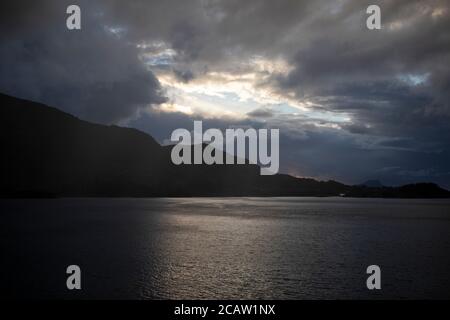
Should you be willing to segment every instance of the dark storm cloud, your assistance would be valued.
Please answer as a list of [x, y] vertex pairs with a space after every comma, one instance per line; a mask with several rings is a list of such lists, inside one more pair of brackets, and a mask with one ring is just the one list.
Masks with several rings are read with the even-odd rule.
[[128, 117], [141, 107], [151, 104], [158, 104], [165, 101], [164, 95], [157, 79], [139, 60], [136, 48], [108, 30], [106, 26], [101, 24], [100, 9], [89, 2], [81, 2], [82, 9], [82, 31], [68, 31], [65, 26], [67, 2], [63, 1], [15, 1], [2, 4], [0, 21], [2, 28], [0, 55], [2, 66], [0, 77], [0, 88], [3, 92], [53, 105], [86, 119], [100, 122], [113, 123]]
[[[431, 180], [450, 187], [450, 124], [450, 3], [445, 0], [362, 1], [358, 0], [322, 1], [285, 0], [269, 1], [251, 0], [147, 1], [146, 0], [77, 1], [83, 11], [83, 31], [69, 33], [65, 28], [66, 1], [16, 1], [1, 4], [0, 91], [50, 103], [88, 119], [105, 122], [126, 121], [143, 106], [165, 102], [164, 94], [148, 63], [138, 57], [151, 49], [144, 45], [160, 42], [177, 53], [167, 61], [156, 61], [151, 67], [172, 72], [180, 82], [187, 83], [209, 71], [237, 73], [242, 71], [243, 63], [254, 56], [261, 56], [269, 60], [279, 58], [289, 63], [290, 71], [268, 75], [257, 84], [262, 88], [268, 87], [299, 102], [309, 101], [316, 111], [351, 117], [349, 122], [309, 120], [302, 115], [288, 116], [259, 109], [247, 114], [248, 118], [233, 124], [261, 126], [279, 126], [282, 133], [281, 170], [300, 175], [340, 179], [344, 181], [358, 183], [369, 178], [379, 178], [393, 184], [418, 180]], [[171, 130], [182, 127], [190, 128], [195, 115], [144, 111], [128, 123], [152, 134], [161, 141], [169, 137]], [[366, 9], [369, 4], [379, 4], [382, 11], [382, 30], [370, 31], [365, 27]], [[225, 119], [204, 120], [221, 128], [233, 122]]]
[[274, 116], [274, 114], [271, 109], [265, 108], [258, 108], [246, 114], [250, 117], [255, 118], [270, 118]]
[[188, 82], [193, 79], [194, 79], [194, 75], [192, 71], [188, 70], [176, 70], [175, 68], [174, 72], [175, 76], [180, 80], [183, 82]]
[[[364, 28], [348, 28], [347, 20], [336, 22], [333, 17], [323, 17], [320, 23], [328, 25], [334, 22], [334, 30], [324, 33], [318, 32], [314, 40], [302, 47], [293, 57], [294, 70], [278, 80], [281, 90], [294, 90], [299, 99], [307, 98], [317, 102], [324, 108], [335, 111], [348, 111], [354, 115], [354, 121], [368, 122], [378, 126], [380, 134], [398, 134], [400, 129], [406, 130], [410, 127], [417, 129], [416, 125], [422, 125], [426, 116], [437, 119], [443, 115], [450, 116], [448, 84], [450, 77], [450, 39], [447, 34], [450, 29], [449, 3], [445, 1], [378, 1], [382, 9], [384, 30], [375, 32], [369, 31]], [[346, 13], [360, 12], [366, 5], [361, 2], [347, 2]]]

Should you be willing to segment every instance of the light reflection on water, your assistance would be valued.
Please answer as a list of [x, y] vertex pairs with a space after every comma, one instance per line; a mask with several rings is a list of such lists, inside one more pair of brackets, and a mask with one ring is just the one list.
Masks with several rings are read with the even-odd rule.
[[[5, 200], [0, 202], [5, 221], [1, 235], [7, 262], [2, 281], [8, 291], [15, 296], [85, 298], [204, 299], [252, 299], [381, 298], [450, 298], [450, 257], [450, 202], [446, 200], [394, 200], [326, 198], [193, 198], [189, 199], [107, 199]], [[75, 296], [65, 290], [65, 266], [77, 262], [83, 269], [83, 290]], [[365, 286], [365, 268], [371, 264], [379, 264], [382, 270], [382, 290], [378, 292], [368, 291]], [[30, 287], [30, 269], [35, 283]]]

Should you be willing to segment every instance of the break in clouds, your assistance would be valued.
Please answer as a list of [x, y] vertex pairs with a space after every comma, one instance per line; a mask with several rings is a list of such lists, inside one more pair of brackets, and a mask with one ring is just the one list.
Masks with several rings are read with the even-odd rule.
[[[231, 127], [280, 128], [280, 171], [295, 175], [357, 183], [370, 179], [378, 179], [387, 185], [430, 180], [450, 188], [450, 3], [446, 1], [350, 1], [256, 1], [219, 0], [179, 1], [18, 1], [0, 4], [1, 43], [0, 50], [0, 92], [46, 103], [91, 121], [132, 126], [147, 132], [164, 143], [175, 128], [192, 128], [194, 120], [202, 120], [204, 126], [225, 129]], [[82, 31], [68, 31], [65, 25], [66, 7], [77, 3], [82, 9]], [[366, 7], [371, 4], [380, 5], [382, 15], [382, 30], [366, 29]]]

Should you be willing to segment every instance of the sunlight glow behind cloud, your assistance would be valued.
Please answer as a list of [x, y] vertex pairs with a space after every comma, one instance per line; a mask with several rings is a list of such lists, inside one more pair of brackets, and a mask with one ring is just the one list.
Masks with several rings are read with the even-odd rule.
[[156, 75], [163, 87], [169, 99], [168, 102], [155, 107], [158, 112], [178, 112], [190, 115], [197, 115], [208, 118], [224, 118], [243, 119], [247, 118], [256, 110], [264, 109], [269, 110], [276, 114], [283, 114], [306, 117], [313, 121], [317, 121], [316, 126], [341, 129], [335, 122], [350, 122], [350, 116], [346, 114], [320, 111], [317, 104], [307, 100], [301, 101], [288, 92], [279, 92], [271, 85], [270, 81], [274, 76], [287, 74], [294, 68], [282, 59], [268, 59], [262, 56], [252, 56], [245, 61], [238, 61], [227, 70], [209, 70], [201, 72], [187, 82], [178, 78], [173, 71], [177, 67], [176, 58], [178, 53], [163, 42], [138, 44], [138, 48], [142, 50], [141, 59]]

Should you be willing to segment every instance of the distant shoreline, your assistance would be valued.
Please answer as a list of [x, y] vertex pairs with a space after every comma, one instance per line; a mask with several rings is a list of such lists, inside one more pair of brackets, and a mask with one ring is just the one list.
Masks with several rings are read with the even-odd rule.
[[98, 198], [120, 198], [124, 197], [141, 198], [164, 197], [168, 198], [211, 197], [321, 197], [370, 198], [400, 198], [409, 199], [450, 198], [450, 192], [431, 182], [414, 183], [396, 187], [387, 187], [376, 181], [367, 181], [376, 185], [347, 185], [334, 180], [320, 181], [309, 178], [299, 178], [286, 174], [260, 175], [260, 166], [249, 163], [230, 165], [175, 165], [171, 160], [171, 146], [161, 146], [153, 137], [136, 129], [96, 124], [81, 120], [57, 109], [38, 103], [0, 94], [0, 116], [5, 122], [0, 128], [0, 144], [2, 148], [2, 156], [0, 160], [0, 198], [22, 199], [26, 198], [45, 199], [81, 197]]
[[231, 199], [236, 198], [258, 198], [264, 199], [273, 198], [318, 198], [329, 199], [333, 198], [338, 199], [373, 199], [396, 200], [450, 200], [450, 197], [408, 197], [374, 197], [332, 196], [260, 196], [251, 196], [253, 195], [245, 196], [220, 195], [212, 196], [204, 196], [198, 195], [200, 196], [114, 196], [110, 197], [104, 196], [72, 196], [26, 197], [8, 197], [0, 196], [0, 200], [44, 200], [85, 199], [155, 199], [179, 199], [212, 198], [227, 198]]

